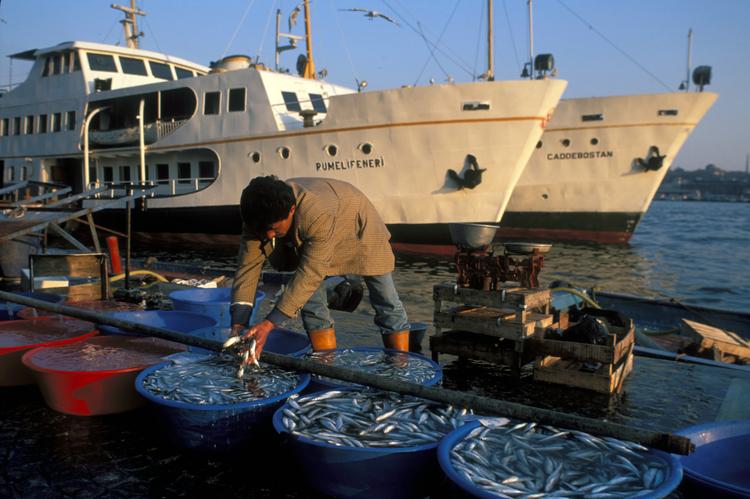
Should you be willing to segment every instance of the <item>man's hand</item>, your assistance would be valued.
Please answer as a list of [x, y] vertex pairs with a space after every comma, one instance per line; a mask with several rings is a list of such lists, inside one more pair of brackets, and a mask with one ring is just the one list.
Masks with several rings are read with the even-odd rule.
[[[259, 323], [252, 326], [246, 331], [243, 337], [246, 339], [255, 338], [256, 342], [255, 354], [255, 358], [259, 360], [267, 338], [270, 333], [274, 328], [274, 324], [268, 320], [264, 320]], [[233, 327], [233, 333], [234, 331], [234, 326]]]

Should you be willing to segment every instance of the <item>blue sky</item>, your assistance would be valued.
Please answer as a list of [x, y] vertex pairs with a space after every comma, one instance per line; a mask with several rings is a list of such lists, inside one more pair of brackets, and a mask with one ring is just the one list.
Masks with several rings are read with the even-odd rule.
[[[553, 52], [561, 78], [569, 80], [566, 97], [582, 97], [675, 91], [686, 75], [687, 31], [693, 29], [693, 65], [712, 65], [714, 82], [708, 88], [721, 96], [687, 142], [673, 164], [688, 169], [702, 168], [710, 162], [729, 170], [744, 170], [746, 154], [750, 153], [750, 134], [748, 130], [750, 74], [750, 0], [535, 0], [534, 5], [535, 52]], [[327, 68], [329, 81], [355, 87], [355, 79], [367, 80], [369, 90], [452, 78], [461, 83], [486, 70], [486, 8], [484, 0], [312, 0], [313, 44], [317, 70]], [[145, 36], [140, 47], [170, 54], [204, 64], [230, 54], [260, 55], [260, 60], [273, 67], [275, 10], [283, 10], [282, 30], [287, 32], [286, 19], [298, 0], [138, 0], [137, 4], [148, 13], [140, 24]], [[0, 54], [5, 55], [32, 48], [48, 47], [69, 39], [122, 44], [121, 14], [109, 7], [111, 0], [0, 0]], [[497, 79], [517, 79], [528, 54], [528, 23], [526, 0], [494, 0], [495, 64]], [[15, 61], [10, 76], [9, 59], [0, 59], [0, 85], [24, 79], [28, 64]], [[339, 9], [364, 8], [379, 11], [399, 21], [400, 27], [381, 19], [369, 20], [360, 13]], [[299, 50], [283, 53], [280, 65], [293, 68]], [[439, 47], [433, 54], [425, 38]], [[302, 35], [301, 21], [292, 32]]]

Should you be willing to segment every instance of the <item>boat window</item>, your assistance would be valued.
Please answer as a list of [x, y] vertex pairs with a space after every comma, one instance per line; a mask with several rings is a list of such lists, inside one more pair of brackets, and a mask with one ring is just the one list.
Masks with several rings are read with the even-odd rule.
[[286, 109], [289, 111], [296, 112], [302, 111], [300, 106], [299, 101], [295, 92], [288, 92], [282, 91], [282, 96], [286, 105]]
[[245, 110], [245, 88], [233, 88], [229, 90], [229, 95], [228, 110], [231, 112], [240, 112]]
[[8, 180], [12, 182], [13, 181], [15, 180], [15, 168], [11, 166], [11, 167], [8, 168]]
[[75, 130], [76, 126], [76, 112], [74, 111], [68, 111], [66, 114], [66, 129], [69, 130]]
[[178, 165], [178, 183], [182, 184], [186, 184], [190, 183], [191, 173], [191, 163], [187, 162], [178, 162], [177, 167]]
[[309, 96], [314, 110], [320, 113], [327, 113], [326, 105], [322, 96], [323, 95], [310, 93]]
[[194, 76], [194, 73], [190, 70], [176, 66], [174, 67], [177, 78], [180, 79], [190, 78]]
[[9, 134], [9, 119], [7, 118], [3, 118], [0, 122], [0, 136], [8, 136]]
[[26, 116], [25, 123], [26, 124], [25, 129], [25, 134], [33, 134], [34, 132], [34, 117], [35, 116], [31, 115], [30, 116]]
[[596, 139], [595, 137], [590, 140], [591, 145], [598, 145], [599, 141], [597, 137]]
[[169, 164], [156, 164], [157, 175], [157, 179], [159, 184], [167, 184], [169, 179]]
[[43, 134], [43, 133], [47, 133], [47, 114], [43, 114], [38, 116], [38, 133]]
[[540, 140], [536, 145], [537, 150], [538, 149], [541, 149], [543, 146], [543, 141]]
[[59, 132], [61, 131], [62, 123], [62, 114], [60, 113], [53, 113], [52, 116], [51, 131], [54, 132]]
[[96, 167], [90, 165], [89, 170], [89, 182], [97, 182], [98, 178], [97, 171]]
[[151, 72], [154, 77], [167, 80], [174, 80], [170, 67], [166, 64], [160, 63], [153, 61], [149, 61]]
[[63, 74], [67, 73], [69, 71], [69, 67], [68, 52], [60, 54], [59, 59], [60, 57], [60, 73]]
[[21, 118], [19, 117], [14, 117], [13, 128], [13, 135], [20, 135], [21, 131]]
[[120, 56], [120, 62], [122, 69], [123, 73], [127, 74], [147, 76], [147, 73], [144, 61], [140, 59], [132, 58], [128, 57]]
[[581, 118], [583, 122], [599, 121], [603, 121], [604, 119], [603, 114], [600, 113], [596, 114], [582, 115]]
[[562, 145], [565, 147], [569, 147], [571, 143], [570, 139], [566, 139], [568, 138], [561, 140]]
[[220, 108], [220, 92], [206, 92], [204, 95], [204, 115], [214, 115], [219, 114]]
[[73, 71], [81, 71], [80, 60], [77, 52], [73, 52], [72, 56], [73, 58]]
[[113, 182], [113, 167], [109, 166], [105, 166], [104, 168], [103, 166], [103, 177], [104, 182]]
[[199, 161], [199, 178], [202, 180], [213, 180], [215, 176], [215, 167], [213, 161]]
[[677, 116], [678, 114], [678, 110], [674, 109], [664, 109], [662, 110], [658, 110], [658, 116]]
[[42, 74], [43, 77], [49, 76], [51, 74], [52, 66], [52, 58], [51, 56], [47, 56], [45, 60], [44, 66]]
[[28, 179], [27, 168], [26, 166], [20, 168], [20, 176], [19, 180], [23, 181]]
[[122, 182], [130, 182], [131, 180], [131, 171], [130, 166], [126, 165], [119, 167], [119, 180]]
[[61, 62], [62, 62], [60, 54], [56, 54], [51, 56], [52, 61], [52, 65], [51, 74], [57, 75], [61, 73]]
[[87, 57], [90, 69], [96, 71], [117, 72], [114, 59], [112, 55], [104, 54], [91, 53], [87, 53]]

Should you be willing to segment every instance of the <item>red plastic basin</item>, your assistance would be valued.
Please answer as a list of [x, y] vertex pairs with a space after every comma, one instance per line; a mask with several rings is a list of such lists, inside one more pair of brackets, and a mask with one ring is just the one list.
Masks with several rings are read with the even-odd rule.
[[20, 386], [34, 383], [33, 373], [22, 363], [22, 356], [29, 350], [44, 346], [52, 346], [63, 345], [83, 340], [97, 334], [95, 326], [91, 323], [73, 319], [49, 318], [40, 319], [7, 321], [0, 323], [0, 386]]
[[[64, 302], [64, 305], [93, 311], [103, 313], [109, 312], [132, 311], [139, 311], [143, 308], [137, 304], [108, 300], [92, 300], [90, 301]], [[32, 319], [42, 317], [60, 317], [56, 313], [43, 310], [39, 310], [33, 307], [26, 307], [17, 312], [16, 317], [20, 319]]]
[[136, 376], [146, 367], [162, 362], [163, 357], [186, 349], [183, 345], [154, 338], [130, 336], [100, 336], [74, 344], [48, 348], [37, 348], [23, 355], [22, 361], [33, 373], [45, 401], [52, 409], [66, 414], [86, 416], [121, 413], [144, 405], [145, 401], [136, 391], [134, 385]]

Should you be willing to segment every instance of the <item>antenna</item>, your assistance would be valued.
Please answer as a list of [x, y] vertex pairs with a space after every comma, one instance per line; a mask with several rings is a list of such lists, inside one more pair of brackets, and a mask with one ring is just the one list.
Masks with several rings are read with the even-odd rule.
[[679, 88], [681, 90], [685, 90], [685, 93], [689, 91], [690, 82], [691, 64], [692, 35], [692, 28], [689, 28], [688, 35], [687, 65], [686, 75], [686, 79], [682, 82]]
[[488, 34], [487, 32], [488, 39], [487, 41], [488, 45], [488, 58], [487, 81], [494, 81], [494, 56], [493, 51], [494, 47], [493, 38], [493, 0], [487, 0], [488, 18]]
[[145, 12], [135, 7], [135, 0], [130, 0], [130, 7], [127, 7], [115, 4], [111, 4], [111, 8], [122, 11], [125, 15], [125, 19], [120, 21], [123, 26], [125, 40], [128, 48], [139, 48], [139, 44], [138, 39], [144, 36], [143, 32], [139, 32], [137, 26], [137, 16], [146, 16]]
[[[275, 70], [279, 71], [279, 57], [282, 51], [295, 49], [297, 45], [297, 41], [302, 39], [302, 36], [294, 35], [287, 33], [282, 33], [280, 30], [281, 14], [281, 10], [277, 8], [276, 19], [276, 33], [275, 56]], [[290, 29], [296, 22], [296, 14], [293, 10], [289, 21]], [[289, 45], [280, 45], [281, 38], [286, 38], [290, 40]]]

